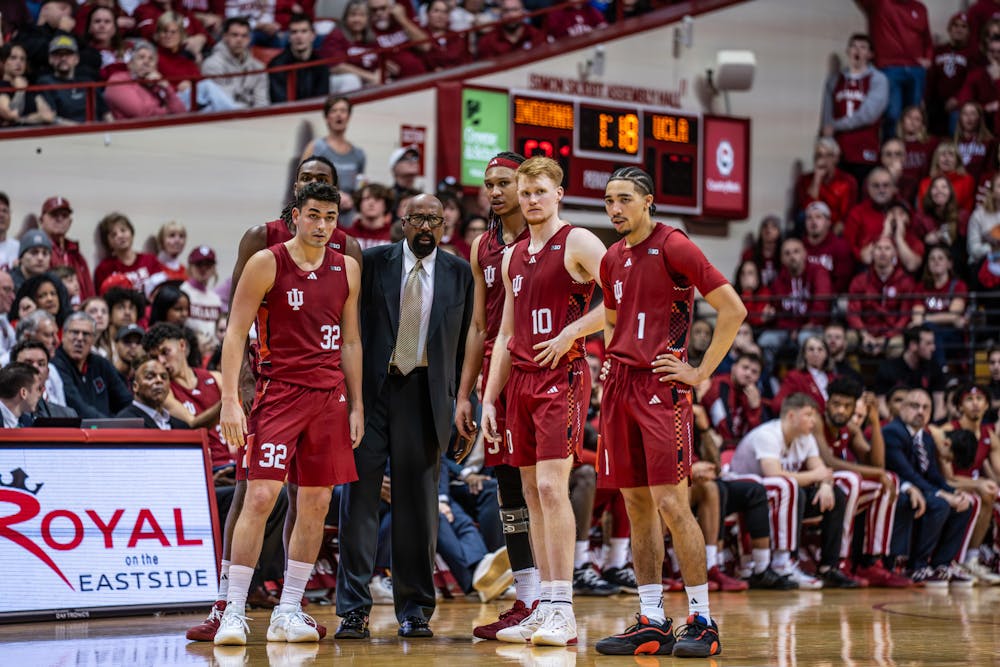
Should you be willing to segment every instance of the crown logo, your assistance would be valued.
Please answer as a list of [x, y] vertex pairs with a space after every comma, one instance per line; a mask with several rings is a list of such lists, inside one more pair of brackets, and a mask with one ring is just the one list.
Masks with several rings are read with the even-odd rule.
[[5, 483], [0, 475], [0, 486], [24, 491], [33, 495], [37, 495], [44, 483], [40, 483], [35, 485], [34, 489], [29, 489], [26, 483], [26, 481], [29, 476], [23, 469], [17, 468], [11, 472], [11, 483]]

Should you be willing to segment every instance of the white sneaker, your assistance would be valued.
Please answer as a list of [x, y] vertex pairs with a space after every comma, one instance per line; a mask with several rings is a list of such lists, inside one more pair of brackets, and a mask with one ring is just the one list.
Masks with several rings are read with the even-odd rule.
[[797, 561], [790, 563], [787, 567], [777, 572], [782, 575], [787, 575], [790, 581], [797, 582], [800, 590], [819, 590], [823, 588], [822, 580], [802, 572]]
[[213, 649], [214, 665], [218, 667], [243, 667], [247, 662], [247, 650], [246, 646], [215, 646]]
[[272, 613], [269, 627], [267, 633], [267, 640], [274, 642], [280, 641], [291, 642], [318, 642], [320, 638], [314, 619], [299, 609], [291, 612], [281, 612], [278, 606]]
[[249, 618], [233, 609], [229, 606], [223, 615], [213, 641], [215, 645], [245, 645], [247, 642], [247, 635], [249, 632], [248, 624]]
[[577, 630], [575, 616], [571, 605], [561, 604], [554, 604], [540, 627], [532, 634], [531, 639], [532, 644], [546, 646], [565, 646], [577, 643]]
[[961, 564], [961, 568], [967, 573], [982, 583], [988, 585], [996, 585], [1000, 584], [1000, 576], [993, 573], [977, 558], [973, 558]]
[[289, 644], [269, 643], [266, 648], [269, 667], [301, 667], [307, 664], [313, 664], [319, 651], [319, 645], [306, 646], [298, 644]]
[[531, 614], [525, 618], [518, 624], [498, 631], [496, 636], [497, 640], [514, 643], [521, 643], [530, 642], [532, 637], [535, 632], [543, 623], [550, 609], [550, 605], [545, 605], [539, 604]]
[[369, 586], [373, 604], [384, 605], [390, 605], [394, 604], [392, 581], [390, 577], [376, 575], [372, 580]]

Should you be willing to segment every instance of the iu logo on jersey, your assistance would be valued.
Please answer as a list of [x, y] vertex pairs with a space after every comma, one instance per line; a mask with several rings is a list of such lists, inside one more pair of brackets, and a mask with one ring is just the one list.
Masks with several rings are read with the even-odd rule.
[[298, 311], [304, 303], [304, 293], [296, 288], [287, 291], [288, 303], [294, 311]]
[[495, 281], [496, 267], [491, 265], [484, 268], [483, 273], [485, 282], [488, 287], [492, 287]]
[[523, 284], [523, 276], [519, 274], [512, 279], [512, 290], [515, 297], [518, 296]]
[[620, 304], [622, 299], [623, 293], [623, 284], [621, 280], [616, 280], [613, 285], [614, 296], [616, 301], [616, 303]]

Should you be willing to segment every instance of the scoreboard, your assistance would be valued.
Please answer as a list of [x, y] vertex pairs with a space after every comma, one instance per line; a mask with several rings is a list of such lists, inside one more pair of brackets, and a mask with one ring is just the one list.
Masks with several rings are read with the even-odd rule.
[[[604, 189], [612, 172], [622, 166], [635, 165], [651, 174], [655, 186], [654, 199], [658, 210], [678, 215], [736, 219], [747, 217], [749, 181], [749, 120], [707, 115], [675, 109], [597, 99], [566, 96], [540, 91], [492, 91], [464, 88], [463, 93], [463, 184], [473, 187], [481, 183], [482, 171], [478, 166], [467, 169], [465, 157], [474, 153], [469, 144], [482, 138], [484, 128], [495, 127], [499, 150], [513, 150], [528, 157], [542, 155], [558, 161], [564, 172], [564, 202], [573, 205], [603, 207]], [[481, 145], [480, 155], [484, 158], [490, 149]]]

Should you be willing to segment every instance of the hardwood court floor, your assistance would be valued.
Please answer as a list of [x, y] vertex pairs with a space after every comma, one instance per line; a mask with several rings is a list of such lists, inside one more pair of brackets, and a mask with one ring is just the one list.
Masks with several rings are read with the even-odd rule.
[[[5, 667], [139, 665], [161, 666], [178, 665], [233, 667], [256, 664], [289, 667], [351, 663], [376, 666], [405, 664], [450, 667], [473, 665], [525, 665], [553, 667], [568, 665], [625, 665], [712, 664], [716, 666], [771, 665], [786, 667], [832, 665], [961, 665], [965, 666], [1000, 665], [1000, 587], [962, 591], [882, 590], [715, 594], [712, 601], [722, 629], [723, 654], [707, 662], [669, 658], [600, 656], [593, 644], [605, 635], [620, 631], [637, 606], [636, 597], [576, 598], [581, 644], [573, 649], [543, 648], [471, 640], [472, 625], [491, 619], [499, 606], [452, 600], [440, 603], [431, 625], [437, 635], [433, 639], [403, 641], [396, 636], [397, 627], [390, 607], [378, 606], [373, 613], [371, 641], [327, 641], [310, 645], [270, 644], [264, 641], [268, 613], [252, 611], [251, 642], [247, 647], [219, 647], [185, 641], [184, 630], [201, 618], [194, 614], [0, 626], [0, 665]], [[338, 623], [332, 608], [313, 604], [307, 610], [333, 631]], [[683, 595], [667, 595], [667, 613], [682, 616]]]

